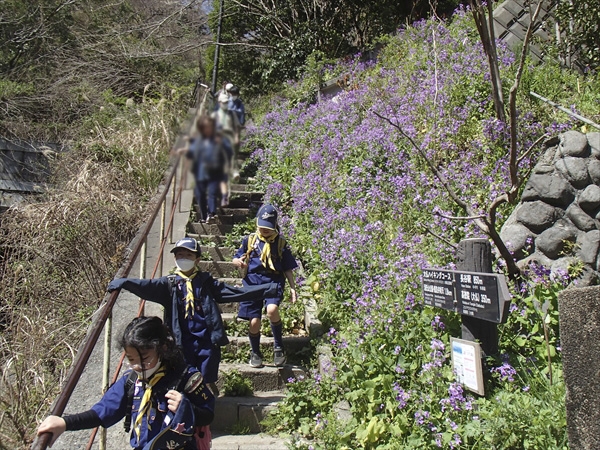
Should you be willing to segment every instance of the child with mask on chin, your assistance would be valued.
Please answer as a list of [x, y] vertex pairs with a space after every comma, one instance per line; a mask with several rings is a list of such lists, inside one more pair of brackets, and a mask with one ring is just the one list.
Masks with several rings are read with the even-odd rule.
[[50, 415], [40, 425], [36, 434], [51, 433], [50, 448], [64, 431], [71, 430], [91, 429], [99, 426], [110, 427], [126, 417], [131, 431], [130, 443], [132, 449], [139, 450], [173, 448], [191, 450], [197, 449], [193, 437], [195, 427], [205, 427], [214, 420], [214, 395], [207, 389], [198, 370], [186, 364], [180, 349], [176, 345], [171, 332], [158, 317], [137, 317], [127, 326], [119, 343], [125, 354], [129, 368], [119, 380], [111, 386], [101, 399], [88, 411], [62, 417]]
[[217, 303], [249, 301], [261, 301], [277, 292], [278, 287], [277, 283], [239, 288], [228, 285], [213, 278], [210, 273], [198, 270], [197, 264], [200, 260], [201, 252], [197, 241], [189, 236], [178, 240], [171, 252], [174, 256], [177, 267], [173, 275], [150, 279], [119, 278], [110, 282], [107, 289], [110, 292], [119, 289], [124, 289], [148, 301], [159, 303], [165, 308], [165, 323], [171, 326], [177, 343], [182, 348], [186, 362], [201, 372], [207, 385], [217, 394], [216, 382], [221, 358], [221, 346], [228, 345], [228, 340]]

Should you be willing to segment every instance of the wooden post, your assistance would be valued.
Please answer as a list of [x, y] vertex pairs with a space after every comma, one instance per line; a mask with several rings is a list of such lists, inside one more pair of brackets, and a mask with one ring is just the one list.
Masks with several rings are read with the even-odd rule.
[[[463, 271], [488, 273], [492, 273], [492, 264], [491, 245], [487, 239], [466, 239], [459, 242], [457, 252], [457, 269]], [[479, 341], [485, 356], [495, 356], [498, 352], [498, 337], [497, 324], [492, 322], [487, 321], [464, 315], [462, 315], [462, 338], [466, 340], [475, 341]]]

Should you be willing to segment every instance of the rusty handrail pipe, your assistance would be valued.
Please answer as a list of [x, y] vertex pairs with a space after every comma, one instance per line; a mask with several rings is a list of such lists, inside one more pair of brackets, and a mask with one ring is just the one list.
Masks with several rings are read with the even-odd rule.
[[[160, 255], [155, 262], [151, 276], [151, 278], [154, 278], [160, 264], [162, 267], [163, 256], [166, 238], [172, 230], [175, 211], [175, 206], [180, 203], [183, 188], [183, 184], [180, 183], [176, 197], [174, 197], [174, 202], [172, 206], [168, 223], [164, 235], [162, 236], [158, 254]], [[118, 379], [125, 356], [125, 352], [122, 352], [119, 362], [117, 365], [110, 384], [114, 384]], [[84, 450], [90, 450], [95, 440], [98, 430], [98, 426], [91, 431], [89, 440]], [[146, 300], [142, 299], [137, 314], [138, 318], [144, 310]], [[161, 202], [161, 209], [166, 201], [166, 197], [165, 200]], [[120, 288], [116, 293], [120, 293]]]
[[[106, 321], [113, 308], [119, 293], [120, 292], [116, 291], [109, 295], [108, 300], [100, 309], [100, 313], [84, 342], [82, 349], [78, 353], [74, 364], [63, 389], [56, 400], [51, 413], [53, 415], [61, 416], [80, 378], [99, 337]], [[159, 200], [144, 228], [140, 238], [136, 243], [133, 251], [129, 256], [121, 275], [128, 275], [139, 253], [145, 239], [149, 233], [157, 216], [162, 203], [165, 199], [178, 168], [180, 156], [178, 156], [171, 172], [167, 178], [166, 185], [159, 197]], [[30, 450], [46, 450], [52, 436], [52, 433], [44, 433], [36, 437], [32, 445]]]

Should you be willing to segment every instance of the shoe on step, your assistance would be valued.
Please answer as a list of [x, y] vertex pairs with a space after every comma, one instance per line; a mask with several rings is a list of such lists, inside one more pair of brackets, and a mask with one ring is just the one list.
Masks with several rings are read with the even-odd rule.
[[255, 368], [259, 368], [263, 367], [263, 363], [261, 355], [258, 354], [253, 352], [252, 351], [249, 363], [251, 367]]
[[284, 365], [286, 361], [286, 357], [284, 352], [282, 348], [275, 348], [274, 351], [274, 357], [273, 361], [275, 366], [280, 367]]

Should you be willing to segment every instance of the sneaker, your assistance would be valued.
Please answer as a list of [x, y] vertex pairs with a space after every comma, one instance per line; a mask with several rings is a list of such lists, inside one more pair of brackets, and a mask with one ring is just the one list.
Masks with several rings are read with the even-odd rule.
[[230, 204], [229, 203], [228, 195], [224, 195], [222, 198], [221, 203], [221, 207], [226, 207]]
[[217, 217], [214, 215], [209, 215], [206, 221], [207, 224], [213, 224], [217, 222]]
[[280, 367], [284, 365], [286, 361], [286, 357], [284, 352], [282, 348], [275, 348], [274, 351], [274, 357], [273, 361], [275, 366]]
[[240, 173], [238, 171], [234, 171], [232, 177], [232, 181], [236, 183], [240, 180]]
[[251, 367], [256, 368], [264, 367], [263, 366], [262, 358], [259, 354], [252, 352], [251, 355], [249, 363]]

